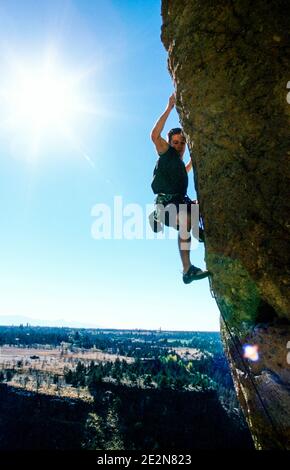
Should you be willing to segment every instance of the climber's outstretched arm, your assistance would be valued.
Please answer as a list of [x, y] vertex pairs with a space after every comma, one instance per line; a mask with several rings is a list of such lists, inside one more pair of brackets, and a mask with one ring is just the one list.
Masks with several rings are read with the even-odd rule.
[[176, 95], [172, 94], [169, 99], [168, 102], [166, 109], [164, 112], [157, 121], [153, 128], [151, 132], [151, 138], [155, 146], [158, 153], [163, 153], [167, 151], [169, 146], [168, 142], [160, 136], [163, 129], [166, 121], [172, 109], [174, 108], [175, 104], [175, 96]]

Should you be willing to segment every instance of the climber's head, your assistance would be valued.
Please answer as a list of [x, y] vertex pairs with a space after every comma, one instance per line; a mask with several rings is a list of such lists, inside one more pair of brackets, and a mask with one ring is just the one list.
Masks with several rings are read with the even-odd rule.
[[167, 135], [169, 144], [176, 149], [180, 156], [182, 158], [184, 154], [186, 146], [186, 141], [185, 137], [181, 128], [174, 128], [169, 131]]

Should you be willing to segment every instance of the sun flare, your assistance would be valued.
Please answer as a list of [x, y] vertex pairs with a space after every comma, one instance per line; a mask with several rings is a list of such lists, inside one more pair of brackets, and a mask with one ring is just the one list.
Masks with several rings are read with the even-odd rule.
[[65, 124], [74, 119], [81, 104], [78, 90], [74, 78], [65, 74], [65, 72], [52, 65], [46, 66], [40, 68], [34, 67], [23, 66], [18, 69], [10, 82], [8, 89], [6, 89], [6, 99], [9, 110], [10, 118], [13, 122], [19, 124], [23, 123], [24, 126], [42, 130], [49, 128], [60, 128]]
[[89, 107], [86, 103], [84, 90], [85, 88], [84, 79], [86, 75], [84, 71], [73, 72], [66, 70], [55, 61], [50, 58], [46, 58], [43, 63], [37, 65], [21, 61], [14, 61], [10, 66], [10, 72], [5, 81], [1, 83], [0, 95], [1, 103], [1, 127], [10, 133], [12, 143], [20, 142], [19, 147], [25, 148], [26, 153], [39, 157], [42, 149], [46, 146], [48, 141], [50, 145], [55, 140], [60, 139], [71, 146], [73, 142], [75, 147], [79, 147], [78, 129], [86, 112]]
[[68, 80], [60, 76], [53, 72], [49, 74], [46, 73], [30, 71], [22, 74], [12, 88], [11, 97], [11, 102], [12, 112], [17, 119], [22, 120], [27, 123], [38, 128], [46, 128], [50, 126], [54, 126], [68, 120], [73, 116], [76, 98], [70, 85]]

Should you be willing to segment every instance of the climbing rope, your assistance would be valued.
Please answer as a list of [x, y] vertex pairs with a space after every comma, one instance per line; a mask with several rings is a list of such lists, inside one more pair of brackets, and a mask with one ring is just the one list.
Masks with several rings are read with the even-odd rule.
[[[216, 301], [220, 311], [222, 319], [230, 337], [241, 363], [243, 366], [247, 377], [249, 377], [250, 381], [255, 392], [260, 402], [266, 416], [275, 434], [278, 441], [282, 445], [283, 450], [287, 450], [283, 442], [284, 440], [281, 435], [277, 429], [273, 419], [265, 404], [254, 380], [253, 375], [241, 352], [242, 348], [242, 344], [238, 335], [237, 337], [239, 345], [237, 345], [236, 341], [224, 316], [222, 308], [218, 299], [216, 296], [212, 286], [212, 280], [211, 275], [207, 278], [209, 279], [210, 291], [212, 296]], [[199, 219], [201, 227], [204, 231], [204, 225], [202, 217], [199, 212]]]

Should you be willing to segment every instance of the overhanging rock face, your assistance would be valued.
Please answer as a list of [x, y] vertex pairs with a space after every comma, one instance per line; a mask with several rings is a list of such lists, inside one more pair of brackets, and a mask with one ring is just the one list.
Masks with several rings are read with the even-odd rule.
[[[162, 0], [162, 41], [168, 52], [168, 65], [176, 88], [178, 113], [188, 141], [195, 174], [195, 183], [205, 228], [206, 267], [212, 272], [210, 283], [222, 315], [222, 334], [239, 398], [252, 433], [257, 448], [290, 448], [290, 365], [287, 361], [290, 355], [290, 306], [289, 283], [290, 259], [289, 233], [290, 195], [290, 106], [287, 85], [290, 80], [290, 41], [289, 32], [290, 4], [288, 0], [256, 1], [244, 0], [234, 1]], [[258, 345], [259, 361], [252, 362], [242, 356], [245, 343]]]

